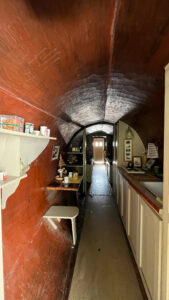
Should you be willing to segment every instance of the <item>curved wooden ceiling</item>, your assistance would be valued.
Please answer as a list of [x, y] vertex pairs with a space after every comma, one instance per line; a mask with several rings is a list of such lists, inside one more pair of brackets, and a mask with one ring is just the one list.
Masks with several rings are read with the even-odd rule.
[[122, 0], [37, 0], [1, 0], [0, 5], [0, 88], [10, 94], [14, 95], [18, 100], [28, 103], [54, 117], [66, 141], [70, 139], [72, 135], [82, 127], [91, 124], [105, 121], [114, 123], [122, 118], [127, 119], [129, 123], [133, 123], [133, 112], [147, 103], [160, 91], [162, 100], [163, 96], [163, 68], [169, 60], [169, 51], [167, 46], [169, 42], [169, 0], [149, 0], [145, 2], [133, 0], [128, 1]]

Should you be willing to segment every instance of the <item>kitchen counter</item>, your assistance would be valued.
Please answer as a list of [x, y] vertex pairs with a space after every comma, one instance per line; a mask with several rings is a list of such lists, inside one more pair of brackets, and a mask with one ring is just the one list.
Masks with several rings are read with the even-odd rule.
[[142, 182], [162, 182], [162, 180], [158, 178], [151, 173], [148, 172], [144, 174], [135, 174], [127, 173], [124, 168], [120, 167], [118, 169], [121, 174], [129, 183], [151, 206], [154, 210], [160, 214], [162, 213], [162, 208], [163, 206], [161, 202], [156, 199], [156, 195], [155, 197], [147, 188], [142, 185]]

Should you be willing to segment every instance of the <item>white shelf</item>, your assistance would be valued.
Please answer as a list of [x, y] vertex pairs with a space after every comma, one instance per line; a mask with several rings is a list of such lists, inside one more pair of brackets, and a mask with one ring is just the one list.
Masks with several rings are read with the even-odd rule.
[[42, 139], [52, 140], [56, 140], [58, 138], [53, 137], [43, 136], [38, 136], [33, 134], [29, 134], [27, 133], [14, 131], [5, 129], [1, 129], [0, 127], [0, 134], [5, 134], [14, 136], [25, 137], [29, 138]]
[[[3, 210], [6, 206], [6, 202], [9, 197], [14, 193], [19, 185], [21, 179], [27, 177], [26, 173], [29, 169], [31, 164], [44, 150], [48, 144], [52, 140], [57, 140], [53, 137], [43, 136], [38, 136], [31, 134], [24, 133], [0, 128], [0, 170], [7, 172], [8, 178], [4, 181], [0, 181], [0, 198], [2, 205]], [[24, 174], [20, 177], [20, 158], [22, 162], [24, 167]]]
[[25, 174], [23, 175], [18, 177], [14, 176], [8, 176], [6, 180], [2, 181], [0, 179], [0, 188], [3, 188], [10, 185], [11, 184], [12, 184], [17, 181], [27, 177], [27, 174]]

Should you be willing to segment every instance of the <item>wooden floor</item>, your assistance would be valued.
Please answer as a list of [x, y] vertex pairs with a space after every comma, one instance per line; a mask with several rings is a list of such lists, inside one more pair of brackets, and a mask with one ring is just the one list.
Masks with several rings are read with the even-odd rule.
[[112, 195], [111, 186], [108, 182], [104, 165], [94, 166], [92, 182], [89, 192], [87, 204], [87, 208], [77, 256], [71, 288], [69, 296], [69, 300], [135, 300], [144, 299], [142, 295], [134, 268], [130, 253], [124, 234], [117, 210]]

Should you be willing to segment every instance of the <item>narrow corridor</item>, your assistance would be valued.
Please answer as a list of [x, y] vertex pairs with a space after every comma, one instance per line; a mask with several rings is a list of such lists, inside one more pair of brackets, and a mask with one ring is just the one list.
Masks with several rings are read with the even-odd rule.
[[125, 238], [122, 227], [112, 194], [111, 186], [107, 179], [105, 167], [104, 165], [95, 165], [93, 169], [92, 183], [89, 192], [87, 202], [86, 213], [78, 251], [71, 288], [69, 298], [69, 300], [138, 300], [143, 298], [135, 272], [129, 250]]

